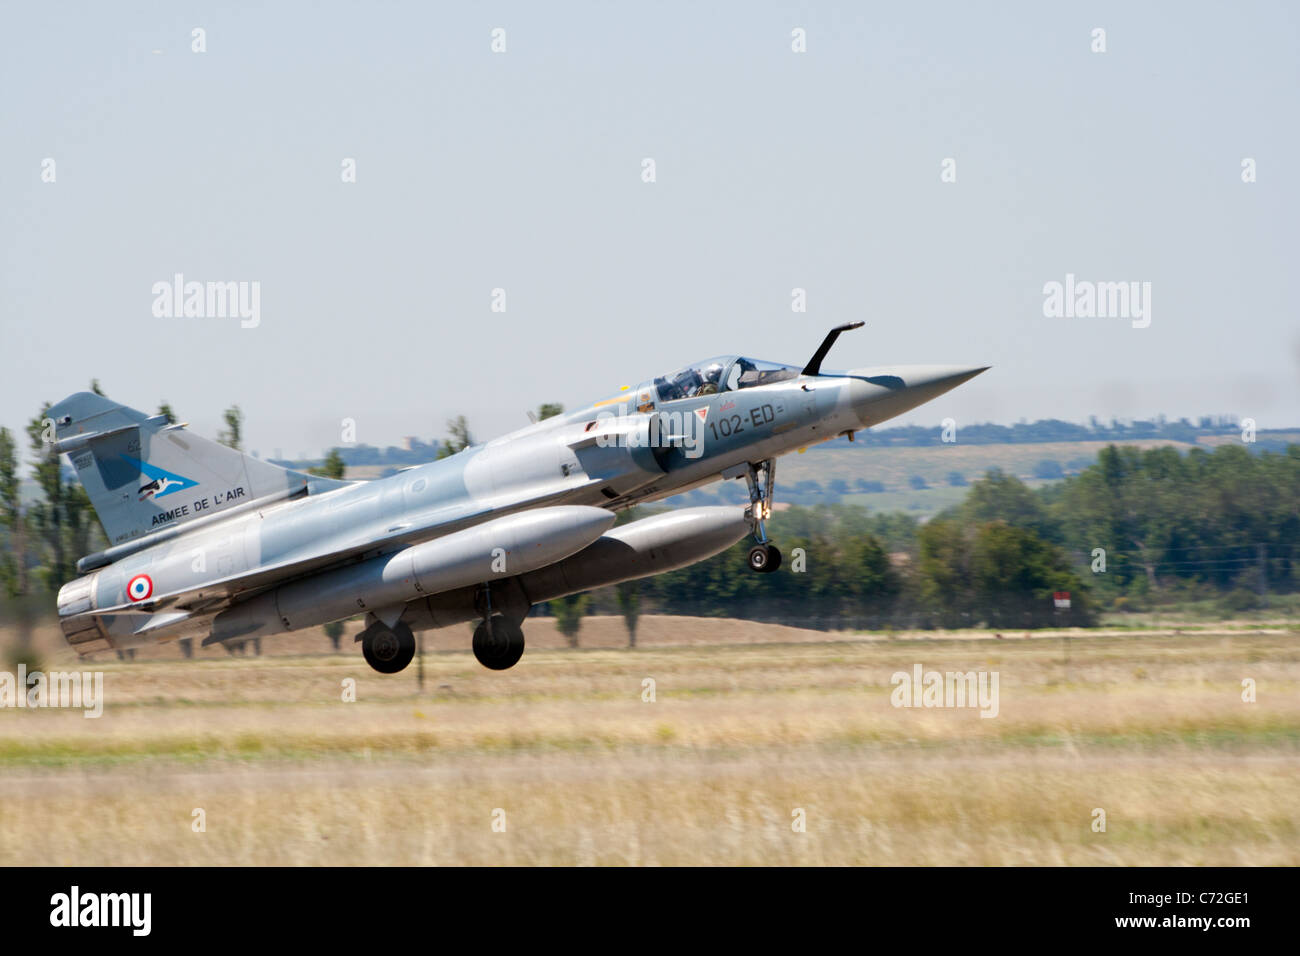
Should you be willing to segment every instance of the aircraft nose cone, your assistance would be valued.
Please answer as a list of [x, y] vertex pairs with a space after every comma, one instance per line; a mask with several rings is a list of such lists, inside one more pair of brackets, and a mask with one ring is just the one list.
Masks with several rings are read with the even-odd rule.
[[860, 382], [860, 386], [855, 387], [854, 405], [864, 425], [870, 427], [934, 399], [986, 371], [991, 366], [940, 366], [936, 365], [856, 369], [846, 373]]
[[926, 366], [907, 371], [905, 378], [908, 382], [908, 387], [913, 390], [923, 390], [934, 393], [929, 397], [936, 397], [966, 382], [987, 370], [991, 366], [975, 367], [953, 366]]

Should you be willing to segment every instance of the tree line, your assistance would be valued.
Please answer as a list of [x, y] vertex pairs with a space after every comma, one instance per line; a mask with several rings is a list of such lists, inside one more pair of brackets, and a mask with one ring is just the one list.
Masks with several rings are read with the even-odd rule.
[[[785, 564], [772, 575], [754, 575], [744, 564], [747, 540], [711, 560], [638, 583], [639, 611], [766, 620], [817, 628], [864, 628], [984, 626], [1002, 628], [1092, 625], [1101, 610], [1134, 609], [1216, 598], [1232, 611], [1266, 605], [1269, 595], [1300, 590], [1300, 444], [1281, 451], [1253, 454], [1239, 445], [1223, 445], [1212, 451], [1107, 446], [1080, 474], [1036, 490], [996, 468], [971, 484], [962, 502], [923, 524], [904, 514], [873, 514], [859, 506], [839, 504], [777, 511], [768, 526], [785, 554]], [[592, 593], [588, 608], [600, 613], [621, 613], [612, 588]], [[1056, 592], [1070, 592], [1070, 608], [1056, 607]]]

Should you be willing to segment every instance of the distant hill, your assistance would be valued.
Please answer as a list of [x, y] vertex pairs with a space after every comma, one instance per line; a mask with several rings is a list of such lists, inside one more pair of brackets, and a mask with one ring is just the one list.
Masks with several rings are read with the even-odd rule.
[[[1024, 422], [1009, 426], [986, 423], [961, 426], [956, 433], [960, 444], [1005, 444], [1079, 442], [1122, 442], [1138, 440], [1161, 440], [1191, 444], [1241, 440], [1242, 419], [1236, 415], [1202, 416], [1195, 424], [1185, 418], [1173, 422], [1161, 417], [1150, 420], [1116, 420], [1106, 423], [1094, 418], [1086, 425], [1053, 419]], [[857, 440], [867, 445], [912, 446], [928, 446], [944, 444], [941, 426], [895, 426], [858, 433]], [[1297, 440], [1300, 429], [1256, 430], [1256, 443], [1270, 447]]]

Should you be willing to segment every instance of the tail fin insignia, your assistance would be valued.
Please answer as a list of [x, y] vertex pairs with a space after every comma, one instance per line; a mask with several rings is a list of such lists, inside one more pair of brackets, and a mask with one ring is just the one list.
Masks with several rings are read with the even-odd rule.
[[91, 392], [70, 395], [47, 412], [55, 424], [56, 449], [67, 452], [112, 546], [270, 496], [280, 497], [332, 482], [282, 468], [194, 434], [157, 416], [151, 417]]

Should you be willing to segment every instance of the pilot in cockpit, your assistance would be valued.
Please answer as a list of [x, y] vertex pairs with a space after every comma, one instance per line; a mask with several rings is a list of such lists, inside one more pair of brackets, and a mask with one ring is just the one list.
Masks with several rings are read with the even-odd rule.
[[699, 382], [693, 391], [687, 391], [691, 397], [715, 394], [720, 390], [723, 367], [721, 363], [713, 362], [699, 370]]
[[705, 360], [665, 376], [653, 380], [660, 402], [714, 395], [722, 392], [775, 383], [797, 377], [800, 371], [794, 367], [740, 357], [720, 357]]
[[718, 362], [712, 362], [705, 365], [687, 367], [675, 375], [665, 389], [663, 385], [659, 386], [661, 397], [665, 400], [694, 397], [715, 394], [720, 390], [723, 365]]

